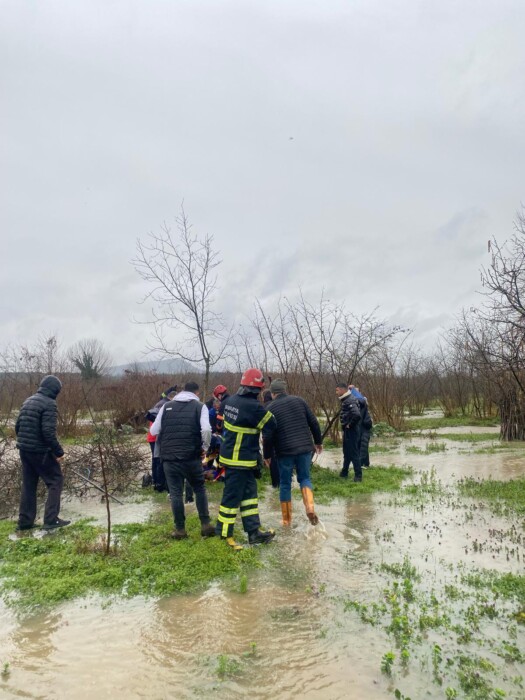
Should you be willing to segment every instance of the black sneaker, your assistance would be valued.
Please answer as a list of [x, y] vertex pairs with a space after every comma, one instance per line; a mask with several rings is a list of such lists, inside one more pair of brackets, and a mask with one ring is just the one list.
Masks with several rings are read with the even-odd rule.
[[348, 478], [348, 472], [341, 471], [339, 475], [339, 477], [344, 478]]
[[362, 482], [362, 476], [354, 476], [353, 482], [358, 483]]
[[19, 532], [26, 531], [37, 528], [39, 526], [33, 523], [34, 524], [17, 525], [16, 531]]
[[257, 529], [248, 534], [249, 545], [262, 544], [267, 544], [275, 537], [275, 532], [272, 530], [263, 531], [263, 530]]
[[50, 523], [44, 523], [42, 527], [42, 529], [46, 530], [50, 530], [67, 526], [72, 523], [71, 522], [70, 520], [64, 520], [60, 518], [56, 518], [56, 520]]

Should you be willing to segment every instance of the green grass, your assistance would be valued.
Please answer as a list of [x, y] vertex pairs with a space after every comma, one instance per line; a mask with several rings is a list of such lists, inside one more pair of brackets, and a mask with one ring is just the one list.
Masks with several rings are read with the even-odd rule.
[[482, 569], [462, 576], [462, 583], [466, 584], [476, 589], [491, 593], [495, 593], [506, 599], [515, 599], [523, 607], [525, 607], [525, 576], [511, 573], [503, 573], [493, 570]]
[[434, 453], [443, 452], [447, 450], [445, 443], [428, 443], [424, 449], [417, 446], [409, 445], [406, 448], [406, 452], [410, 454], [430, 454]]
[[506, 481], [482, 480], [471, 478], [467, 478], [458, 482], [458, 489], [463, 495], [468, 496], [486, 501], [494, 508], [500, 511], [502, 507], [521, 515], [525, 514], [525, 478], [517, 479]]
[[118, 542], [117, 553], [104, 556], [96, 545], [104, 529], [83, 521], [39, 539], [29, 536], [11, 541], [7, 536], [16, 529], [13, 522], [0, 522], [0, 592], [10, 604], [24, 608], [49, 605], [93, 593], [133, 596], [138, 595], [164, 596], [201, 589], [214, 580], [243, 575], [247, 569], [258, 565], [259, 553], [256, 547], [233, 553], [218, 537], [204, 540], [200, 536], [200, 524], [196, 515], [190, 515], [187, 521], [188, 541], [173, 541], [170, 536], [173, 525], [170, 512], [143, 523], [114, 526], [114, 535]]
[[430, 430], [440, 428], [464, 426], [480, 426], [484, 427], [495, 426], [500, 426], [499, 418], [480, 418], [472, 416], [453, 416], [451, 417], [427, 417], [410, 419], [406, 423], [408, 430]]
[[320, 467], [312, 464], [311, 475], [314, 488], [315, 500], [326, 503], [337, 497], [346, 498], [352, 498], [359, 495], [378, 492], [395, 491], [400, 489], [402, 483], [411, 473], [410, 468], [393, 466], [387, 467], [374, 467], [363, 470], [363, 480], [360, 484], [352, 482], [352, 471], [347, 479], [339, 478], [339, 472]]

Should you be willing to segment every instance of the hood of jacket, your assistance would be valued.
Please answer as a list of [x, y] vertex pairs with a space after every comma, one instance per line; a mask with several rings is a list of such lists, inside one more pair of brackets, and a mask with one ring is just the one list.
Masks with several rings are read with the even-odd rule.
[[62, 387], [62, 383], [56, 376], [52, 375], [48, 375], [42, 379], [37, 392], [46, 396], [50, 398], [55, 399], [61, 391]]
[[188, 402], [193, 400], [200, 401], [199, 397], [195, 394], [192, 392], [185, 391], [183, 390], [177, 394], [173, 400], [179, 402]]

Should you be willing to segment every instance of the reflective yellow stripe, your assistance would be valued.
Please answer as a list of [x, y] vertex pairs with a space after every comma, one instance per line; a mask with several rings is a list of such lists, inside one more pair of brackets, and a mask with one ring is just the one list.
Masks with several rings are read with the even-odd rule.
[[219, 510], [227, 514], [237, 514], [238, 510], [238, 508], [228, 508], [222, 505], [220, 505]]
[[243, 506], [254, 505], [258, 505], [258, 499], [256, 498], [252, 498], [254, 499], [249, 499], [241, 501], [240, 505], [241, 509]]
[[233, 460], [234, 460], [238, 461], [240, 452], [243, 435], [242, 433], [238, 433], [236, 439], [233, 451], [233, 455], [232, 456]]
[[220, 463], [231, 466], [248, 467], [253, 467], [257, 466], [257, 460], [244, 460], [244, 461], [226, 458], [220, 455]]
[[239, 426], [235, 426], [227, 421], [224, 421], [223, 427], [228, 430], [232, 432], [244, 434], [256, 434], [260, 431], [255, 428], [251, 428]]
[[227, 518], [224, 516], [220, 514], [218, 516], [218, 521], [227, 524], [234, 524], [236, 519], [235, 517], [231, 518]]
[[252, 515], [258, 515], [259, 511], [258, 512], [258, 508], [255, 508], [250, 510], [244, 511], [241, 512], [241, 517], [243, 518]]
[[266, 423], [273, 417], [273, 415], [269, 410], [261, 420], [257, 426], [257, 430], [261, 430]]
[[222, 530], [222, 537], [226, 538], [228, 535], [228, 523], [223, 523]]

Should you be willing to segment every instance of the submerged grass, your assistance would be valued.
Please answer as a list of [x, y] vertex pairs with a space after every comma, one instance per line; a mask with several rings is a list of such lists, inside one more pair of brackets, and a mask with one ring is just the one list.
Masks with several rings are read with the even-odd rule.
[[[420, 436], [426, 438], [454, 441], [455, 442], [469, 442], [473, 443], [482, 442], [491, 442], [500, 443], [498, 433], [425, 433]], [[501, 443], [502, 445], [509, 446], [515, 445], [524, 446], [523, 443]]]
[[462, 495], [480, 499], [487, 502], [492, 509], [498, 512], [505, 510], [511, 511], [521, 515], [525, 514], [525, 478], [517, 479], [508, 481], [484, 480], [472, 478], [466, 478], [458, 482], [458, 489]]
[[383, 467], [373, 467], [363, 470], [363, 481], [355, 484], [352, 479], [352, 471], [347, 479], [340, 478], [339, 472], [320, 467], [314, 464], [311, 470], [311, 476], [314, 487], [315, 497], [317, 501], [326, 503], [336, 497], [347, 498], [352, 498], [359, 495], [380, 492], [396, 491], [400, 489], [403, 481], [410, 476], [412, 472], [410, 468], [397, 466]]
[[437, 417], [426, 417], [410, 419], [407, 423], [407, 427], [411, 430], [428, 430], [440, 428], [464, 426], [477, 426], [490, 427], [499, 426], [500, 423], [498, 418], [482, 418], [466, 415], [467, 416]]
[[197, 590], [215, 580], [243, 574], [246, 569], [258, 565], [259, 553], [255, 548], [233, 553], [218, 537], [204, 540], [200, 536], [200, 523], [196, 515], [190, 515], [186, 522], [189, 540], [175, 541], [169, 536], [173, 525], [170, 513], [165, 513], [145, 523], [114, 526], [115, 553], [105, 557], [97, 546], [103, 529], [82, 520], [65, 529], [40, 538], [28, 536], [15, 540], [7, 539], [16, 526], [11, 522], [0, 522], [0, 592], [9, 604], [22, 608], [45, 606], [92, 593], [132, 596], [139, 595], [163, 596]]

